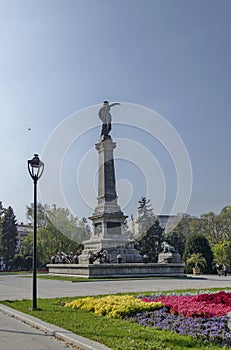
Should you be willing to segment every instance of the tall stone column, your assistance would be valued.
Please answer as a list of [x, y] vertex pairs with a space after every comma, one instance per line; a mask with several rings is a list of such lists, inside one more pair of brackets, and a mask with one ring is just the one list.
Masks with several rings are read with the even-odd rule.
[[115, 203], [117, 198], [115, 184], [115, 179], [114, 160], [113, 153], [115, 146], [116, 148], [116, 143], [112, 141], [111, 137], [96, 144], [95, 147], [99, 154], [98, 177], [98, 207], [105, 205], [107, 201], [109, 205]]
[[[90, 218], [93, 222], [93, 237], [97, 237], [103, 239], [109, 239], [127, 241], [127, 236], [124, 232], [124, 222], [127, 217], [122, 212], [120, 207], [117, 202], [117, 200], [114, 160], [113, 152], [117, 144], [113, 141], [109, 135], [106, 139], [105, 137], [95, 146], [98, 153], [98, 157], [99, 161], [98, 166], [98, 198], [97, 196], [98, 203], [93, 214]], [[110, 247], [112, 242], [107, 242]], [[122, 243], [121, 241], [116, 243]]]

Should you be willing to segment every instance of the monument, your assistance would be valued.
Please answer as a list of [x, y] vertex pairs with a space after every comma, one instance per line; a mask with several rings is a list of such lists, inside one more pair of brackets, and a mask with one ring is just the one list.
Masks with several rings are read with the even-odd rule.
[[[135, 262], [142, 262], [143, 260], [134, 247], [134, 241], [129, 239], [125, 229], [125, 221], [127, 217], [122, 211], [117, 201], [115, 173], [114, 158], [113, 152], [116, 147], [116, 143], [112, 139], [110, 135], [112, 116], [111, 118], [110, 108], [121, 104], [117, 103], [109, 104], [109, 101], [104, 101], [103, 105], [99, 111], [98, 115], [102, 122], [102, 128], [99, 142], [94, 146], [98, 152], [98, 203], [91, 217], [89, 217], [93, 223], [93, 233], [91, 237], [88, 241], [83, 241], [84, 249], [79, 257], [79, 263], [86, 263], [89, 259], [93, 255], [100, 251], [104, 251], [104, 255], [106, 256], [105, 262], [112, 263], [117, 261], [119, 255], [120, 258], [120, 262], [130, 263]], [[95, 262], [101, 262], [100, 259]]]
[[66, 253], [60, 263], [56, 263], [55, 257], [52, 257], [51, 264], [46, 264], [51, 275], [79, 276], [88, 278], [123, 277], [173, 276], [184, 277], [184, 264], [178, 261], [174, 261], [172, 251], [170, 256], [165, 252], [161, 255], [158, 263], [148, 263], [146, 256], [142, 257], [134, 247], [134, 241], [129, 238], [125, 228], [125, 222], [127, 217], [122, 211], [117, 200], [114, 158], [114, 151], [116, 147], [116, 143], [112, 139], [110, 135], [112, 118], [110, 112], [110, 108], [121, 104], [117, 103], [109, 104], [109, 101], [104, 101], [103, 105], [100, 109], [98, 115], [102, 123], [101, 135], [99, 141], [95, 146], [98, 153], [98, 189], [97, 204], [91, 217], [93, 228], [93, 232], [89, 240], [83, 242], [84, 248], [80, 256], [68, 261]]

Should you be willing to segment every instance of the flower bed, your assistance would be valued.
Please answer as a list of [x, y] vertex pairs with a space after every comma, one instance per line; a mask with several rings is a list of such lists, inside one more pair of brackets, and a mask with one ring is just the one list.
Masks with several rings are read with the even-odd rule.
[[148, 303], [155, 301], [161, 302], [165, 307], [158, 311], [141, 313], [130, 317], [131, 321], [138, 323], [144, 326], [155, 327], [162, 330], [166, 329], [181, 334], [186, 334], [206, 342], [211, 341], [215, 342], [223, 346], [224, 345], [231, 347], [231, 333], [228, 325], [229, 319], [226, 314], [231, 311], [231, 293], [222, 291], [217, 293], [201, 293], [194, 295], [165, 295], [149, 297], [141, 297], [141, 300]]
[[65, 307], [69, 307], [93, 312], [97, 315], [115, 318], [122, 318], [139, 324], [148, 327], [154, 327], [161, 330], [167, 330], [199, 339], [205, 342], [214, 342], [222, 346], [231, 347], [231, 332], [228, 326], [229, 319], [226, 314], [231, 311], [231, 292], [219, 292], [217, 293], [202, 293], [194, 295], [163, 295], [148, 297], [136, 297], [127, 295], [121, 296], [111, 295], [104, 297], [87, 297], [74, 300], [65, 304]]

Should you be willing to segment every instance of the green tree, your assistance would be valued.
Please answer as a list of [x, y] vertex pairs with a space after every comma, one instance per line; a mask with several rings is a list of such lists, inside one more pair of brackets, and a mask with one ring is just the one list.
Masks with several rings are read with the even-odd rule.
[[10, 265], [11, 261], [16, 253], [17, 241], [17, 237], [18, 233], [17, 228], [17, 222], [16, 217], [13, 210], [11, 206], [8, 207], [8, 208], [4, 210], [4, 218], [2, 224], [1, 246], [1, 255], [3, 258], [5, 262], [7, 269]]
[[218, 244], [223, 241], [225, 240], [227, 241], [231, 240], [231, 206], [225, 206], [217, 216], [214, 212], [210, 212], [206, 214], [201, 215], [200, 219], [202, 224], [200, 232], [203, 233], [208, 240], [211, 246]]
[[25, 260], [23, 256], [24, 255], [19, 254], [15, 254], [12, 260], [12, 263], [11, 264], [13, 269], [24, 269], [24, 267], [25, 263], [24, 265]]
[[147, 255], [150, 262], [157, 262], [158, 256], [161, 249], [161, 243], [163, 242], [164, 230], [160, 225], [159, 222], [154, 214], [149, 198], [143, 197], [139, 200], [138, 213], [138, 219], [137, 221], [139, 229], [139, 235], [137, 240], [138, 244], [138, 249], [141, 255]]
[[66, 208], [61, 208], [54, 205], [50, 206], [52, 207], [46, 206], [46, 211], [47, 223], [51, 223], [61, 233], [65, 236], [74, 241], [79, 243], [90, 238], [91, 231], [86, 218], [79, 219], [75, 216]]
[[84, 241], [89, 239], [91, 235], [91, 232], [90, 227], [88, 223], [87, 218], [84, 217], [78, 221], [77, 229], [78, 233], [77, 238], [78, 243], [80, 243]]
[[179, 214], [179, 221], [177, 225], [174, 229], [177, 233], [185, 237], [186, 240], [191, 234], [199, 233], [197, 232], [200, 231], [200, 225], [201, 227], [200, 219], [199, 219], [196, 217], [191, 216], [188, 214]]
[[139, 227], [139, 235], [141, 235], [145, 234], [150, 227], [154, 224], [157, 219], [155, 215], [154, 214], [150, 201], [150, 199], [145, 198], [147, 197], [143, 197], [139, 200], [138, 213], [138, 220], [137, 220]]
[[[83, 248], [82, 241], [89, 239], [91, 232], [86, 218], [79, 219], [71, 214], [69, 210], [64, 208], [60, 208], [55, 205], [51, 207], [45, 205], [45, 209], [40, 205], [40, 213], [46, 215], [46, 224], [42, 221], [42, 225], [38, 228], [37, 235], [37, 252], [38, 266], [43, 266], [49, 262], [52, 256], [55, 256], [57, 252], [63, 252], [66, 254], [72, 253], [79, 255]], [[24, 240], [21, 246], [21, 253], [26, 256], [29, 256], [33, 254], [33, 233], [30, 233]]]
[[230, 241], [231, 239], [231, 206], [227, 206], [223, 208], [218, 216], [222, 222], [222, 239], [225, 241]]
[[[30, 230], [20, 243], [20, 249], [18, 253], [18, 254], [23, 256], [25, 258], [27, 256], [33, 256], [33, 232], [31, 231]], [[38, 231], [37, 232], [38, 234]]]
[[140, 254], [143, 255], [147, 255], [148, 257], [148, 261], [151, 262], [157, 262], [158, 258], [158, 254], [160, 253], [161, 249], [161, 243], [163, 242], [164, 238], [164, 228], [161, 227], [158, 220], [156, 220], [152, 226], [138, 239], [138, 249]]
[[178, 234], [184, 236], [186, 241], [186, 239], [191, 233], [191, 225], [192, 217], [190, 215], [186, 214], [179, 214], [180, 219], [177, 225], [174, 229]]
[[83, 247], [81, 242], [77, 242], [73, 240], [66, 236], [61, 232], [50, 222], [46, 227], [39, 230], [38, 237], [38, 255], [40, 264], [44, 265], [48, 263], [53, 255], [54, 257], [57, 252], [63, 252], [68, 255], [71, 251], [75, 255], [79, 255]]
[[2, 257], [3, 251], [3, 247], [2, 243], [3, 245], [2, 238], [2, 227], [4, 216], [4, 210], [5, 210], [3, 206], [1, 200], [0, 202], [0, 258]]
[[211, 212], [208, 213], [201, 216], [202, 225], [201, 232], [208, 240], [211, 246], [218, 243], [222, 240], [223, 236], [223, 227], [221, 219], [215, 213]]
[[[37, 234], [37, 255], [38, 267], [43, 267], [50, 262], [52, 256], [54, 256], [59, 252], [63, 252], [68, 255], [71, 251], [75, 256], [75, 254], [79, 255], [83, 247], [81, 243], [74, 242], [57, 230], [57, 229], [52, 223], [48, 223], [46, 227], [38, 229]], [[33, 252], [33, 233], [31, 233], [23, 240], [23, 248], [24, 256], [32, 256]]]
[[[37, 225], [40, 229], [40, 227], [45, 227], [48, 221], [47, 211], [49, 208], [49, 206], [45, 204], [45, 205], [38, 203], [37, 206]], [[26, 217], [33, 225], [34, 219], [34, 204], [32, 203], [28, 206], [27, 204], [26, 209]]]
[[185, 214], [178, 214], [178, 224], [171, 230], [172, 229], [168, 230], [169, 231], [165, 233], [165, 238], [168, 243], [173, 246], [176, 250], [181, 256], [182, 257], [184, 252], [187, 238], [192, 234], [196, 233], [198, 232], [199, 224], [199, 219], [197, 218], [184, 213]]
[[176, 250], [181, 256], [182, 258], [185, 249], [186, 239], [186, 238], [182, 231], [175, 229], [174, 230], [170, 232], [165, 235], [166, 241], [176, 249]]
[[221, 242], [214, 245], [213, 244], [212, 250], [214, 258], [214, 263], [217, 264], [221, 265], [225, 265], [230, 268], [231, 266], [231, 242], [225, 240]]
[[[186, 245], [185, 250], [183, 256], [183, 261], [187, 262], [187, 260], [192, 254], [199, 253], [206, 259], [207, 266], [202, 269], [202, 272], [207, 273], [212, 273], [213, 271], [212, 263], [213, 261], [213, 255], [207, 239], [203, 235], [199, 234], [191, 234], [188, 238], [186, 242]], [[186, 271], [187, 273], [191, 273], [192, 269], [189, 265], [187, 268], [186, 266]]]
[[[44, 205], [38, 202], [37, 209], [37, 222], [38, 228], [42, 228], [46, 227], [51, 222], [58, 230], [58, 231], [62, 233], [70, 239], [77, 242], [81, 242], [85, 240], [89, 239], [91, 232], [86, 218], [79, 219], [75, 216], [66, 208], [57, 207], [54, 203], [51, 207], [46, 204]], [[26, 218], [33, 223], [33, 204], [29, 205], [31, 206], [26, 206]]]

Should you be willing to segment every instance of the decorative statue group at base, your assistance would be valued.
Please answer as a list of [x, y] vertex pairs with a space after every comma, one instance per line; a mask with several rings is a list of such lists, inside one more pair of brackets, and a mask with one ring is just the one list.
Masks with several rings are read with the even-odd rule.
[[[51, 259], [51, 264], [77, 264], [79, 263], [78, 258], [78, 256], [73, 254], [73, 252], [71, 252], [67, 255], [66, 253], [62, 252], [57, 252], [56, 256], [52, 256]], [[97, 252], [89, 251], [88, 255], [88, 259], [87, 263], [92, 264], [97, 260], [100, 262], [98, 263], [107, 263], [109, 260], [109, 255], [107, 250], [105, 249], [101, 249], [101, 250]]]
[[[161, 249], [162, 253], [160, 255], [159, 253], [159, 258], [158, 262], [163, 262], [168, 263], [173, 262], [172, 259], [173, 255], [178, 259], [174, 262], [180, 262], [180, 258], [174, 247], [169, 244], [166, 241], [161, 244]], [[56, 256], [52, 256], [51, 259], [51, 264], [77, 264], [79, 263], [78, 259], [78, 255], [74, 255], [72, 251], [68, 255], [63, 252], [57, 252]], [[85, 262], [91, 264], [92, 264], [96, 261], [97, 261], [101, 264], [109, 263], [109, 254], [108, 250], [104, 249], [102, 249], [96, 252], [92, 251], [88, 251], [88, 261]], [[143, 262], [146, 263], [148, 262], [148, 258], [145, 254], [143, 257]], [[124, 247], [125, 249], [129, 247]], [[117, 263], [118, 261], [118, 256], [117, 258]]]
[[70, 252], [69, 255], [68, 255], [63, 252], [57, 252], [56, 256], [52, 256], [51, 259], [51, 264], [58, 264], [56, 263], [63, 264], [78, 264], [78, 256], [73, 254], [73, 252]]
[[101, 249], [101, 250], [97, 252], [89, 251], [88, 256], [88, 258], [89, 264], [93, 264], [96, 260], [98, 260], [100, 264], [106, 263], [109, 262], [109, 255], [107, 250], [105, 249]]
[[164, 253], [176, 252], [175, 247], [174, 247], [167, 242], [165, 240], [161, 245], [161, 249], [163, 252]]

